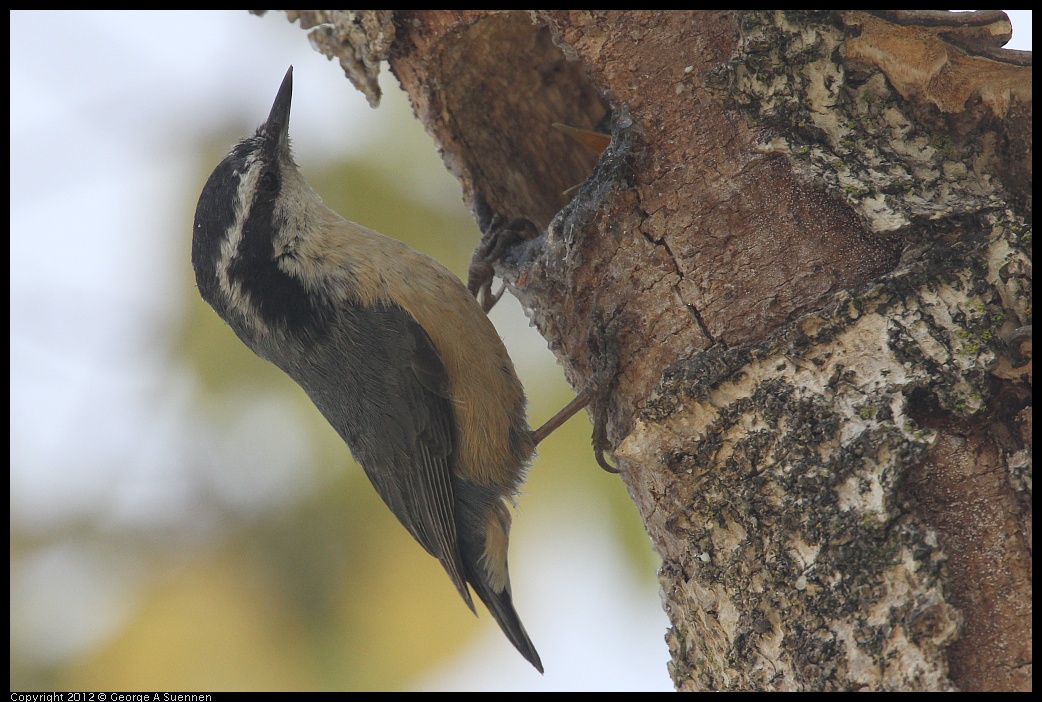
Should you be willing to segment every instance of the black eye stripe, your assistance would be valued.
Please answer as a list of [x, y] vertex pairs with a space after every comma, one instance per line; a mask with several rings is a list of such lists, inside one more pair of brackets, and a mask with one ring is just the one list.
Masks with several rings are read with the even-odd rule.
[[261, 166], [263, 170], [255, 182], [255, 191], [251, 194], [240, 189], [240, 196], [245, 199], [252, 198], [235, 252], [228, 264], [227, 277], [248, 294], [255, 311], [264, 322], [273, 326], [285, 326], [299, 334], [314, 337], [322, 334], [328, 314], [320, 301], [309, 295], [300, 281], [284, 272], [277, 262], [273, 243], [283, 224], [275, 211], [281, 185], [281, 175], [277, 164]]
[[258, 186], [261, 191], [269, 193], [277, 193], [280, 186], [280, 179], [276, 168], [269, 168], [261, 175]]

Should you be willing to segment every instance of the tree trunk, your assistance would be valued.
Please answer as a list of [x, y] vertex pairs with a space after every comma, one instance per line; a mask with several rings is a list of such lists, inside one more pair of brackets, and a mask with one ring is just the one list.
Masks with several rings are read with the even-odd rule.
[[[377, 65], [387, 58], [489, 237], [473, 273], [495, 272], [522, 302], [577, 389], [595, 380], [595, 444], [613, 457], [661, 556], [673, 680], [679, 690], [1029, 690], [1031, 683], [1031, 73], [1029, 53], [1001, 50], [1011, 31], [1004, 13], [880, 12], [294, 11], [318, 48], [339, 59], [352, 79], [375, 103]], [[551, 127], [555, 122], [611, 134], [600, 155]]]

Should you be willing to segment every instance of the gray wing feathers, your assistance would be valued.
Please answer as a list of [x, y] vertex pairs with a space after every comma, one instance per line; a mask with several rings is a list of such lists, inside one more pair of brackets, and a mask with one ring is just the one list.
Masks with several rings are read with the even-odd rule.
[[351, 449], [380, 496], [416, 540], [441, 563], [470, 609], [474, 609], [460, 554], [452, 479], [452, 457], [454, 449], [453, 415], [444, 364], [426, 333], [405, 311], [396, 306], [379, 306], [370, 308], [352, 307], [341, 312], [331, 337], [320, 345], [317, 357], [284, 369], [301, 385]]

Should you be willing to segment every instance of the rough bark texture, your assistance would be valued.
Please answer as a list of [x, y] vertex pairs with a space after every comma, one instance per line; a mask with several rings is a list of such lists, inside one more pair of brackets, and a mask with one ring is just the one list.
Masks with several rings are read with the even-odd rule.
[[[309, 11], [291, 13], [374, 101], [377, 62], [387, 58], [482, 224], [526, 218], [537, 234], [500, 251], [493, 268], [520, 299], [577, 388], [600, 380], [594, 417], [663, 559], [661, 581], [670, 618], [671, 675], [680, 690], [735, 689], [1031, 689], [1031, 364], [1031, 55], [1000, 50], [1011, 30], [1003, 13], [868, 12]], [[598, 158], [550, 127], [555, 122], [611, 132], [611, 143]]]

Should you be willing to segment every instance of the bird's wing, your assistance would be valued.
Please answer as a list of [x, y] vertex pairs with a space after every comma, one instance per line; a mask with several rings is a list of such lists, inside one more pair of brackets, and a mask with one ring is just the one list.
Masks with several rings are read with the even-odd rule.
[[394, 304], [369, 307], [356, 306], [343, 311], [331, 329], [331, 337], [318, 345], [326, 350], [294, 376], [345, 441], [384, 501], [416, 540], [441, 562], [466, 603], [474, 609], [462, 564], [456, 521], [452, 471], [455, 426], [448, 379], [442, 360], [427, 334], [409, 314]]

